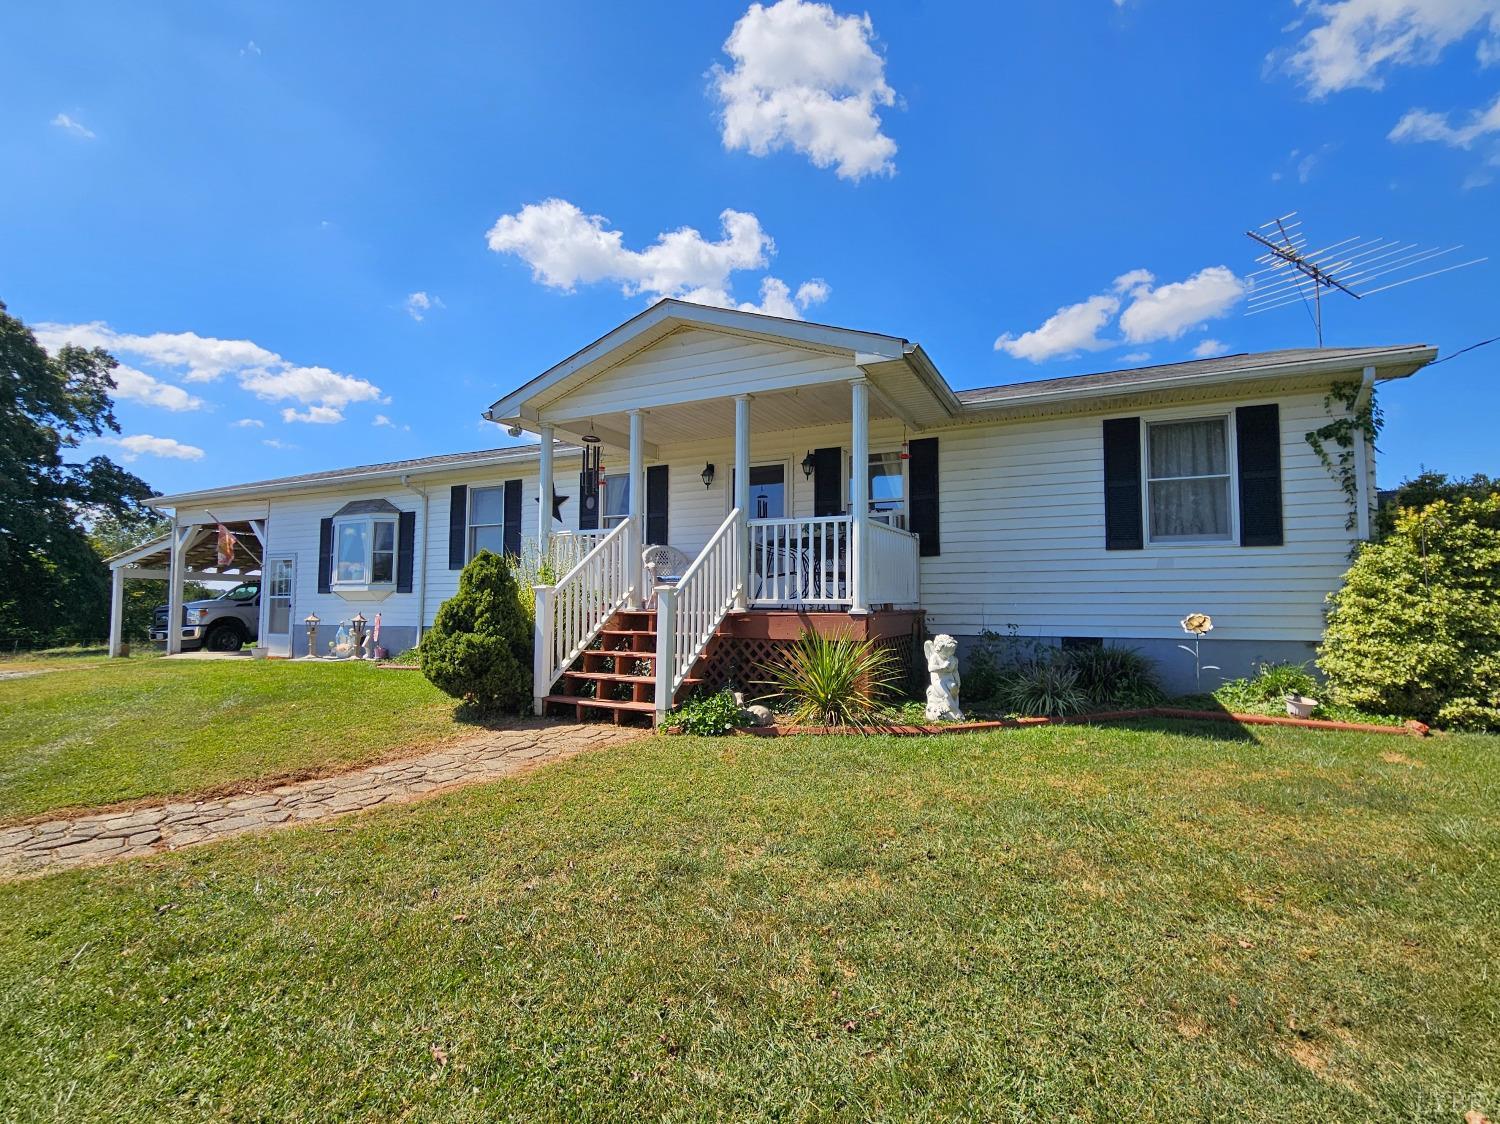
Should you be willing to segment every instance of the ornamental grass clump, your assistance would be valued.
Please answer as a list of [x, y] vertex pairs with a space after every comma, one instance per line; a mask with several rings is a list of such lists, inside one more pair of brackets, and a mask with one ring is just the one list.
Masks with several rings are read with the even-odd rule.
[[829, 636], [806, 632], [786, 653], [766, 667], [767, 676], [790, 705], [791, 718], [798, 724], [864, 728], [877, 716], [885, 700], [893, 694], [900, 675], [896, 659], [888, 649], [849, 636]]

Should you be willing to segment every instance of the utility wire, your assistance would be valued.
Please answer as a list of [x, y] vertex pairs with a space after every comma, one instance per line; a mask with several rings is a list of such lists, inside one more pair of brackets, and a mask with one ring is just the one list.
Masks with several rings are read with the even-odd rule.
[[1496, 336], [1476, 343], [1463, 348], [1433, 362], [1428, 366], [1434, 366], [1448, 361], [1466, 353], [1496, 342], [1500, 342], [1500, 336]]

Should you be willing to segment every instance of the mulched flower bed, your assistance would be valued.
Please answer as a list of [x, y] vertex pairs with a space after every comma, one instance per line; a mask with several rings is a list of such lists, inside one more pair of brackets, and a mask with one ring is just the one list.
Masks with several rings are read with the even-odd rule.
[[[1286, 726], [1335, 731], [1370, 733], [1423, 737], [1429, 733], [1428, 726], [1413, 720], [1398, 726], [1237, 713], [1213, 710], [1195, 710], [1164, 707], [1099, 712], [1062, 718], [1043, 717], [974, 721], [945, 724], [913, 724], [867, 726], [863, 732], [901, 736], [924, 736], [1048, 725], [1086, 724], [1147, 718], [1202, 721], [1220, 721], [1248, 725]], [[776, 725], [767, 727], [747, 727], [738, 732], [754, 736], [775, 737], [808, 734], [847, 734], [856, 731], [851, 728], [819, 726]], [[681, 733], [681, 728], [671, 727], [667, 733]]]

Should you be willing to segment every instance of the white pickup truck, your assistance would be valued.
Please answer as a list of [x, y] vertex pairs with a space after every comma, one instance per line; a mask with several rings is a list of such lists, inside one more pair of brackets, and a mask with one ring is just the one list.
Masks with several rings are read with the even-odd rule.
[[[181, 623], [182, 648], [186, 650], [237, 651], [257, 638], [260, 601], [260, 587], [258, 582], [244, 582], [216, 598], [190, 601], [184, 605], [184, 619]], [[169, 606], [160, 604], [155, 610], [150, 636], [151, 641], [166, 642], [168, 635]]]

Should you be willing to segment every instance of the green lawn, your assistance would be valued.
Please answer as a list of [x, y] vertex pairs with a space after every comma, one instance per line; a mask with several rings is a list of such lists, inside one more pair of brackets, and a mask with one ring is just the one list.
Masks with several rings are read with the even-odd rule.
[[1114, 729], [1050, 728], [928, 739], [650, 739], [587, 755], [529, 775], [346, 821], [0, 887], [0, 1118], [29, 1120], [972, 1119], [1460, 1121], [1469, 1108], [1500, 1118], [1500, 911], [1500, 739], [1330, 735], [1297, 730], [1148, 725]]
[[269, 661], [105, 660], [74, 657], [3, 662], [0, 672], [38, 672], [23, 678], [0, 678], [0, 822], [63, 808], [102, 804], [151, 796], [199, 792], [252, 781], [342, 768], [387, 756], [405, 746], [433, 742], [461, 731], [453, 719], [454, 703], [415, 672], [381, 671], [367, 665]]

